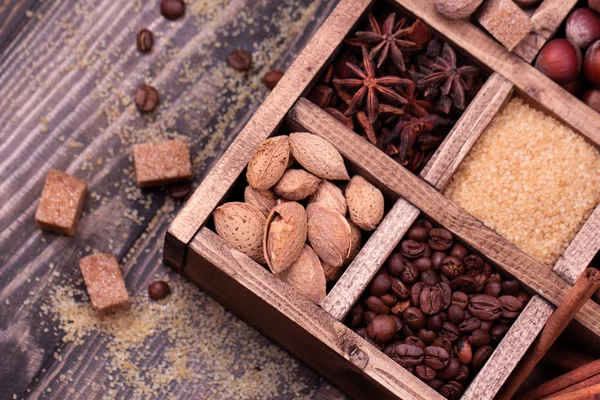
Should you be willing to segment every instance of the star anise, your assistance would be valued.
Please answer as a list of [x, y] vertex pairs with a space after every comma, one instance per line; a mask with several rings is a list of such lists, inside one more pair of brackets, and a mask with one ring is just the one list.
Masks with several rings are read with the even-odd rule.
[[455, 107], [460, 110], [465, 110], [465, 92], [468, 88], [464, 79], [470, 76], [474, 76], [479, 72], [477, 68], [472, 66], [464, 66], [457, 68], [455, 51], [445, 42], [441, 54], [432, 62], [427, 66], [431, 69], [432, 73], [417, 82], [417, 87], [422, 88], [436, 86], [440, 85], [441, 94], [444, 96], [450, 96]]
[[406, 90], [399, 89], [400, 94], [407, 100], [407, 104], [405, 108], [407, 112], [417, 117], [423, 117], [429, 114], [432, 107], [432, 105], [429, 101], [425, 100], [418, 99], [416, 93], [415, 94], [416, 84], [412, 81], [406, 85]]
[[351, 39], [346, 42], [350, 44], [371, 47], [369, 54], [369, 59], [374, 60], [378, 55], [377, 68], [381, 67], [389, 55], [396, 66], [402, 71], [406, 71], [402, 50], [418, 50], [422, 47], [411, 41], [401, 39], [406, 37], [411, 31], [411, 27], [405, 27], [406, 20], [402, 19], [397, 23], [395, 23], [396, 13], [390, 13], [381, 27], [373, 15], [369, 14], [369, 22], [371, 31], [360, 31], [356, 33], [357, 39]]
[[368, 119], [370, 123], [374, 123], [377, 119], [379, 112], [379, 101], [377, 94], [381, 95], [391, 100], [401, 104], [406, 104], [407, 100], [391, 88], [403, 84], [407, 84], [409, 80], [403, 78], [392, 76], [376, 77], [375, 67], [368, 55], [366, 47], [362, 47], [364, 71], [352, 63], [347, 62], [346, 65], [358, 78], [342, 79], [334, 79], [333, 83], [345, 88], [358, 89], [345, 113], [347, 115], [352, 115], [358, 111], [362, 106], [366, 97]]

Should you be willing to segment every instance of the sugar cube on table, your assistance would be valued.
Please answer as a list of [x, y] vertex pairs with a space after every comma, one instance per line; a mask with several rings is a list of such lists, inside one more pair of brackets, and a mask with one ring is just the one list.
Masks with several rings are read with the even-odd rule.
[[511, 0], [486, 0], [477, 13], [477, 20], [488, 32], [509, 50], [512, 51], [525, 36], [533, 30], [533, 24], [527, 14]]
[[133, 157], [134, 161], [136, 178], [138, 186], [143, 187], [156, 186], [189, 179], [192, 177], [192, 170], [189, 152], [189, 147], [187, 139], [175, 139], [166, 141], [152, 142], [133, 145]]
[[80, 260], [80, 267], [93, 308], [99, 311], [107, 313], [116, 311], [125, 308], [129, 305], [129, 297], [125, 285], [117, 260], [113, 254], [97, 253], [86, 257]]
[[54, 169], [50, 169], [47, 175], [40, 201], [36, 210], [35, 219], [37, 223], [42, 229], [53, 231], [57, 233], [72, 236], [75, 234], [77, 226], [83, 207], [87, 190], [87, 185], [85, 181], [74, 177]]

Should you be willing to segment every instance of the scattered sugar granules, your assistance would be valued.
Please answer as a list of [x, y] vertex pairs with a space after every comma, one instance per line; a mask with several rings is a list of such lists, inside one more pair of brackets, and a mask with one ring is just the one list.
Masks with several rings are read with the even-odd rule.
[[495, 117], [459, 167], [445, 191], [446, 196], [524, 251], [546, 265], [553, 266], [600, 200], [600, 153], [576, 133], [553, 118], [527, 105], [521, 99], [515, 98]]

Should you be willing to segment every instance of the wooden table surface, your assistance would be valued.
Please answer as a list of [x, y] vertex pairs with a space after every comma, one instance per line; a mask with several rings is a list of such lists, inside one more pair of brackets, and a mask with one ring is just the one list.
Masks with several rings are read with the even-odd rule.
[[[147, 285], [158, 277], [178, 280], [162, 262], [162, 242], [167, 226], [183, 203], [170, 198], [165, 189], [139, 190], [134, 185], [130, 152], [131, 144], [183, 135], [190, 139], [194, 171], [193, 183], [196, 187], [268, 93], [260, 79], [271, 67], [285, 70], [335, 5], [335, 0], [187, 0], [186, 18], [172, 23], [159, 14], [159, 0], [45, 0], [0, 0], [0, 253], [0, 399], [25, 398], [98, 399], [107, 397], [128, 398], [142, 397], [113, 366], [108, 346], [115, 341], [105, 330], [92, 328], [79, 342], [68, 339], [62, 326], [67, 318], [52, 307], [58, 294], [83, 289], [77, 260], [96, 251], [114, 253], [119, 259], [130, 295], [143, 302]], [[187, 331], [190, 336], [207, 336], [207, 326], [218, 324], [224, 346], [199, 347], [189, 355], [189, 379], [157, 383], [157, 398], [313, 398], [332, 399], [344, 397], [308, 369], [197, 291], [191, 295], [200, 306]], [[90, 190], [76, 237], [64, 237], [38, 230], [33, 217], [47, 171], [53, 167], [86, 180]], [[231, 357], [231, 346], [238, 346], [240, 352], [251, 349], [241, 362], [231, 364], [231, 374], [246, 384], [254, 378], [245, 369], [263, 370], [260, 366], [273, 364], [283, 372], [259, 377], [280, 386], [296, 385], [260, 395], [219, 390], [226, 372], [203, 360]], [[131, 100], [136, 86], [144, 81], [158, 87], [162, 102], [155, 114], [140, 116]], [[149, 370], [165, 361], [164, 355], [174, 343], [150, 338], [139, 363]], [[227, 53], [239, 47], [254, 53], [254, 65], [249, 74], [232, 71], [224, 62]], [[142, 56], [135, 47], [135, 34], [144, 26], [156, 33], [153, 53]], [[81, 313], [89, 311], [86, 299], [73, 300]], [[116, 392], [106, 392], [117, 381]], [[170, 332], [167, 325], [156, 332]]]

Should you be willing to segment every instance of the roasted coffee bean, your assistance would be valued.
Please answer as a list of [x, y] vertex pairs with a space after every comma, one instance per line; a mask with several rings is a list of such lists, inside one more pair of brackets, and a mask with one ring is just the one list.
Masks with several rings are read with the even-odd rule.
[[442, 308], [442, 298], [443, 294], [441, 288], [437, 285], [433, 286], [425, 286], [422, 290], [420, 296], [420, 303], [419, 307], [424, 314], [430, 315], [438, 313]]
[[[416, 331], [412, 329], [405, 323], [401, 331], [401, 333], [403, 337], [416, 336]], [[405, 322], [406, 322], [404, 319], [402, 320]]]
[[487, 283], [484, 290], [484, 294], [489, 295], [493, 297], [497, 297], [499, 296], [501, 291], [502, 291], [502, 286], [501, 282], [497, 281], [492, 281]]
[[163, 281], [155, 281], [149, 285], [148, 290], [148, 294], [151, 299], [156, 301], [161, 300], [165, 298], [171, 294], [170, 288], [167, 282]]
[[422, 282], [417, 282], [419, 283], [414, 284], [411, 289], [410, 300], [411, 298], [412, 303], [415, 307], [419, 307], [420, 305], [420, 296], [423, 289], [427, 286], [426, 284]]
[[424, 358], [424, 351], [420, 348], [414, 345], [400, 344], [391, 350], [390, 358], [397, 363], [405, 368], [418, 365], [422, 363]]
[[397, 327], [397, 331], [400, 331], [404, 325], [401, 318], [400, 317], [396, 315], [392, 315], [396, 323]]
[[284, 74], [282, 71], [278, 70], [271, 70], [264, 75], [263, 79], [263, 83], [269, 90], [273, 90], [278, 83], [280, 81]]
[[456, 325], [453, 324], [449, 322], [444, 322], [442, 328], [443, 329], [439, 332], [439, 336], [442, 336], [447, 338], [452, 342], [456, 341], [460, 336], [460, 333]]
[[456, 325], [460, 324], [464, 319], [464, 312], [465, 310], [460, 306], [456, 304], [453, 304], [448, 308], [447, 313], [449, 322], [450, 322]]
[[464, 292], [468, 294], [476, 293], [477, 288], [476, 284], [475, 279], [472, 275], [460, 275], [450, 281], [450, 286], [452, 290]]
[[422, 272], [419, 279], [420, 281], [428, 286], [433, 286], [440, 282], [440, 277], [435, 271], [431, 270], [427, 270], [427, 271]]
[[428, 245], [426, 245], [426, 247], [425, 252], [424, 252], [422, 257], [430, 259], [433, 252], [430, 246]]
[[378, 343], [374, 341], [367, 336], [365, 338], [366, 341], [378, 349], [378, 350], [383, 351], [385, 346], [384, 344]]
[[425, 228], [428, 233], [433, 227], [433, 225], [428, 220], [424, 219], [419, 219], [413, 225], [415, 226], [419, 226]]
[[441, 330], [443, 322], [442, 318], [439, 313], [438, 314], [432, 315], [427, 318], [427, 322], [426, 325], [427, 329], [437, 332]]
[[500, 324], [495, 326], [490, 330], [490, 335], [493, 342], [494, 343], [499, 343], [503, 338], [511, 327], [507, 324]]
[[458, 325], [458, 329], [460, 333], [464, 334], [468, 334], [472, 332], [477, 329], [481, 329], [481, 320], [477, 318], [470, 318], [465, 320]]
[[361, 327], [359, 328], [358, 328], [354, 331], [356, 334], [364, 339], [366, 336], [366, 327]]
[[470, 375], [470, 371], [469, 366], [465, 365], [461, 365], [461, 367], [460, 371], [458, 375], [455, 379], [457, 381], [464, 381], [468, 379]]
[[463, 263], [465, 267], [468, 274], [478, 274], [483, 272], [484, 266], [484, 262], [483, 258], [478, 255], [473, 254], [467, 256], [463, 259]]
[[418, 347], [424, 350], [427, 347], [421, 339], [416, 336], [409, 336], [404, 340], [404, 344], [417, 346]]
[[461, 363], [457, 358], [451, 357], [446, 367], [442, 369], [437, 371], [437, 378], [438, 378], [444, 381], [448, 381], [452, 380], [456, 378], [460, 372], [461, 368]]
[[437, 335], [439, 336], [433, 341], [432, 346], [440, 347], [444, 349], [449, 353], [452, 351], [452, 343], [447, 337], [441, 336]]
[[185, 13], [185, 4], [183, 0], [161, 0], [161, 13], [166, 19], [171, 20], [176, 20], [182, 17]]
[[491, 338], [490, 333], [482, 329], [476, 329], [467, 337], [472, 346], [479, 347], [486, 346], [484, 345], [489, 345], [491, 341]]
[[458, 339], [454, 345], [454, 352], [461, 363], [467, 365], [471, 363], [473, 355], [472, 347], [469, 341], [465, 337], [461, 337], [463, 338]]
[[371, 323], [373, 319], [377, 316], [377, 313], [373, 311], [365, 311], [362, 316], [362, 318], [363, 322], [367, 324]]
[[436, 251], [443, 251], [447, 250], [452, 247], [453, 241], [453, 237], [450, 231], [443, 228], [434, 228], [429, 231], [428, 238], [428, 243], [431, 248]]
[[495, 321], [493, 320], [489, 321], [482, 321], [480, 330], [481, 329], [487, 332], [489, 332], [494, 325], [494, 323], [498, 321], [498, 320]]
[[390, 257], [387, 262], [387, 270], [390, 276], [395, 277], [399, 277], [404, 270], [405, 267], [404, 258], [400, 253], [393, 253]]
[[431, 258], [422, 256], [414, 261], [413, 263], [415, 266], [419, 271], [419, 272], [423, 272], [428, 271], [432, 269], [432, 263]]
[[436, 378], [426, 382], [425, 383], [433, 389], [437, 391], [438, 390], [444, 385], [444, 382], [441, 380]]
[[227, 62], [230, 67], [237, 70], [242, 71], [246, 71], [250, 69], [252, 64], [252, 56], [246, 50], [239, 49], [230, 53], [227, 57]]
[[450, 281], [445, 275], [441, 274], [440, 277], [441, 282], [444, 282], [449, 284], [450, 282]]
[[404, 344], [402, 340], [394, 340], [394, 341], [387, 343], [384, 348], [383, 352], [389, 357], [391, 354], [393, 348], [400, 344]]
[[136, 38], [136, 42], [138, 50], [142, 53], [147, 53], [151, 52], [153, 45], [154, 41], [152, 32], [147, 29], [143, 29], [138, 32]]
[[383, 295], [387, 293], [390, 288], [392, 284], [391, 278], [386, 271], [382, 271], [376, 275], [373, 279], [369, 285], [369, 292], [372, 296], [376, 296], [378, 297]]
[[391, 308], [391, 313], [395, 315], [401, 315], [405, 310], [411, 306], [410, 300], [406, 299], [408, 300], [403, 300], [398, 302], [394, 305]]
[[445, 384], [439, 389], [439, 393], [447, 399], [452, 400], [459, 400], [462, 395], [464, 391], [463, 385], [456, 381], [452, 381]]
[[440, 270], [444, 260], [449, 255], [445, 252], [436, 251], [431, 255], [432, 266], [435, 271]]
[[426, 244], [422, 242], [416, 242], [418, 241], [408, 239], [401, 242], [400, 249], [402, 255], [407, 258], [412, 259], [416, 259], [422, 256], [426, 248]]
[[442, 322], [446, 322], [448, 321], [448, 317], [446, 312], [444, 311], [443, 311], [436, 315], [439, 315], [442, 321]]
[[418, 279], [419, 273], [418, 269], [411, 263], [409, 262], [405, 262], [405, 267], [403, 272], [401, 273], [400, 278], [401, 281], [407, 284], [413, 284]]
[[411, 295], [411, 289], [404, 283], [399, 279], [394, 277], [390, 279], [391, 284], [389, 289], [391, 293], [399, 299], [402, 300], [408, 299]]
[[379, 297], [381, 300], [386, 306], [391, 307], [397, 303], [397, 299], [391, 294], [387, 293]]
[[474, 276], [475, 288], [475, 292], [479, 293], [483, 292], [486, 285], [487, 279], [488, 278], [484, 275], [482, 274], [478, 274]]
[[453, 304], [457, 305], [464, 309], [466, 309], [468, 305], [468, 295], [463, 292], [457, 291], [452, 294], [452, 304]]
[[356, 328], [360, 326], [362, 322], [362, 315], [365, 311], [363, 306], [359, 303], [357, 303], [351, 310], [348, 315], [346, 319], [346, 324], [352, 328]]
[[469, 253], [465, 246], [459, 243], [457, 243], [453, 245], [453, 246], [450, 250], [450, 256], [454, 256], [460, 258], [458, 259], [463, 260]]
[[406, 235], [407, 238], [415, 241], [422, 242], [426, 241], [427, 239], [428, 234], [428, 230], [421, 226], [415, 225], [413, 225], [408, 231]]
[[167, 192], [170, 197], [176, 200], [182, 200], [187, 198], [191, 191], [191, 182], [183, 182], [181, 183], [177, 183], [167, 186]]
[[387, 314], [389, 314], [390, 310], [390, 308], [384, 304], [382, 300], [378, 297], [373, 296], [369, 296], [366, 300], [365, 303], [367, 308], [372, 311], [380, 315]]
[[[527, 304], [530, 299], [530, 297], [526, 292], [522, 291], [520, 291], [517, 295], [516, 297], [520, 300], [524, 307]], [[600, 300], [599, 301], [600, 303]]]
[[503, 295], [498, 298], [502, 305], [503, 310], [502, 315], [503, 319], [504, 318], [512, 319], [517, 318], [523, 308], [523, 304], [521, 302], [517, 297], [508, 295]]
[[429, 381], [435, 378], [436, 376], [436, 370], [426, 365], [422, 364], [421, 365], [417, 365], [415, 368], [415, 375], [420, 379], [425, 382]]
[[398, 330], [396, 321], [393, 316], [387, 315], [379, 315], [375, 317], [367, 327], [366, 333], [369, 338], [375, 342], [382, 344], [386, 342], [391, 340], [395, 335]]
[[151, 112], [155, 109], [159, 102], [159, 95], [157, 89], [149, 85], [142, 84], [137, 87], [135, 95], [135, 102], [136, 106], [140, 112], [147, 113]]
[[490, 346], [485, 346], [481, 347], [474, 353], [472, 363], [473, 368], [478, 369], [482, 367], [493, 352], [493, 348]]
[[410, 307], [404, 311], [402, 315], [403, 320], [408, 327], [415, 330], [421, 329], [425, 326], [426, 320], [425, 316], [421, 310], [415, 307]]
[[418, 338], [422, 340], [426, 345], [429, 345], [436, 339], [437, 335], [434, 331], [426, 329], [420, 329], [417, 333]]
[[514, 296], [518, 295], [518, 294], [520, 290], [520, 284], [515, 280], [507, 280], [502, 283], [502, 295], [507, 295]]
[[428, 346], [424, 351], [424, 360], [425, 364], [434, 369], [439, 370], [445, 368], [448, 364], [450, 357], [449, 353], [444, 349], [440, 347], [434, 346]]
[[452, 291], [449, 284], [445, 282], [440, 282], [437, 286], [441, 288], [442, 294], [442, 310], [446, 310], [452, 303]]
[[488, 277], [491, 276], [494, 271], [494, 268], [488, 263], [484, 263], [484, 270], [483, 268], [482, 274]]
[[474, 316], [483, 320], [493, 320], [497, 319], [501, 317], [503, 309], [502, 304], [497, 298], [487, 295], [483, 294], [479, 294], [474, 296], [470, 299], [468, 309]]

